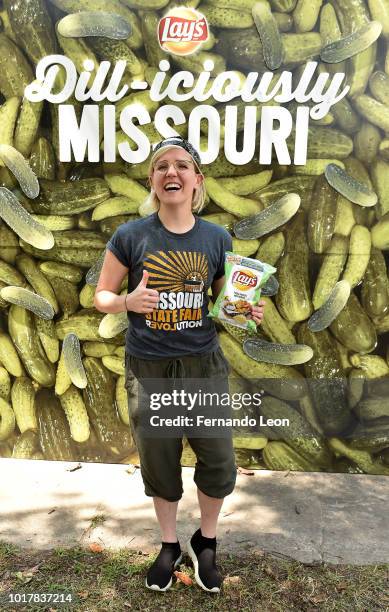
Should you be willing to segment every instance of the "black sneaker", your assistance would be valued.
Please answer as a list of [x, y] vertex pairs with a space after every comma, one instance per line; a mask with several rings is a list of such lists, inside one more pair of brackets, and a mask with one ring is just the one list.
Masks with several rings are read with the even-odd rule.
[[187, 543], [187, 551], [193, 562], [195, 571], [195, 580], [200, 587], [206, 591], [216, 593], [220, 592], [220, 587], [222, 583], [222, 577], [216, 565], [216, 547], [217, 545], [216, 538], [207, 538], [203, 536], [199, 528]]
[[167, 591], [172, 586], [173, 574], [174, 570], [181, 562], [182, 558], [182, 554], [179, 542], [171, 543], [162, 542], [162, 547], [156, 559], [149, 569], [147, 573], [145, 584], [147, 588], [156, 591]]

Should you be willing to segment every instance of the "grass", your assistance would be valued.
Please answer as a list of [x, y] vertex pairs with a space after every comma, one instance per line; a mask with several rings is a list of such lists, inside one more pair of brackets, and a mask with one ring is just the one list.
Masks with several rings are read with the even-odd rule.
[[[141, 610], [145, 612], [175, 611], [184, 612], [200, 609], [204, 612], [211, 611], [224, 611], [238, 609], [243, 612], [297, 612], [329, 611], [372, 612], [389, 610], [389, 565], [364, 566], [334, 565], [305, 565], [298, 562], [260, 553], [237, 557], [231, 554], [218, 556], [218, 564], [225, 578], [222, 591], [219, 595], [212, 595], [202, 591], [194, 582], [191, 587], [175, 581], [171, 590], [165, 593], [152, 593], [143, 586], [147, 569], [155, 556], [128, 550], [93, 552], [87, 548], [59, 548], [48, 551], [31, 551], [0, 542], [0, 598], [10, 592], [26, 593], [55, 591], [70, 592], [76, 595], [78, 601], [73, 607], [51, 604], [46, 607], [33, 605], [16, 607], [0, 605], [0, 610], [72, 610], [94, 612]], [[185, 554], [180, 570], [186, 573], [194, 580], [193, 568], [189, 559]]]
[[103, 524], [106, 520], [106, 517], [103, 515], [97, 515], [93, 517], [92, 516], [90, 528], [88, 529], [94, 529], [99, 526]]

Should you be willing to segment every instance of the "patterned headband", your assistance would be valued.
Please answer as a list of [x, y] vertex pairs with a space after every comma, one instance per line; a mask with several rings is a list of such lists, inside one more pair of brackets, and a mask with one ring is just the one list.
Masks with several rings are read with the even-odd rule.
[[160, 149], [164, 147], [173, 145], [181, 147], [189, 153], [199, 167], [201, 164], [201, 159], [199, 154], [190, 142], [186, 140], [180, 136], [175, 136], [164, 140], [160, 142], [156, 145], [154, 149], [154, 153]]

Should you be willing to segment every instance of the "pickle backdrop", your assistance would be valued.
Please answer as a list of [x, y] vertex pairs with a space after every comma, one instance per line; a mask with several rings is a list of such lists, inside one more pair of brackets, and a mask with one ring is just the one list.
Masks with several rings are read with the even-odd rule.
[[[138, 403], [136, 382], [125, 378], [126, 313], [104, 316], [92, 304], [107, 241], [119, 225], [152, 212], [143, 204], [148, 195], [147, 172], [153, 145], [172, 134], [187, 137], [201, 153], [207, 196], [201, 216], [226, 228], [232, 235], [234, 253], [268, 263], [278, 269], [263, 289], [266, 316], [255, 334], [229, 321], [216, 321], [221, 346], [230, 366], [230, 392], [236, 397], [261, 392], [260, 405], [238, 406], [235, 414], [244, 424], [233, 428], [237, 466], [259, 469], [389, 474], [389, 289], [388, 272], [389, 226], [389, 0], [187, 0], [0, 0], [0, 457], [115, 463], [139, 462], [129, 425], [128, 402]], [[194, 466], [196, 457], [185, 442], [181, 464]], [[260, 416], [267, 426], [252, 425]], [[127, 279], [120, 292], [127, 293]]]

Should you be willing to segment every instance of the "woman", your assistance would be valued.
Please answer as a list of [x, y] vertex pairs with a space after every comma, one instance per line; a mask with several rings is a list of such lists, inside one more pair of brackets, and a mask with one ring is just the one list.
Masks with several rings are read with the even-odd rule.
[[[204, 177], [200, 169], [200, 156], [191, 144], [178, 136], [161, 141], [155, 148], [150, 164], [149, 179], [151, 191], [147, 204], [157, 210], [145, 218], [125, 223], [118, 228], [108, 243], [106, 254], [95, 296], [95, 305], [98, 310], [108, 313], [128, 311], [129, 327], [126, 338], [126, 382], [129, 387], [132, 374], [139, 380], [178, 378], [188, 379], [220, 377], [227, 381], [229, 366], [219, 346], [214, 321], [208, 317], [208, 288], [211, 287], [214, 301], [223, 287], [225, 251], [232, 251], [232, 238], [226, 230], [197, 216], [204, 204], [205, 194]], [[146, 587], [164, 592], [171, 586], [173, 572], [182, 557], [176, 531], [177, 506], [183, 492], [180, 461], [182, 449], [182, 438], [148, 438], [140, 435], [138, 420], [131, 409], [130, 423], [139, 454], [146, 495], [152, 497], [162, 536], [162, 549], [147, 574]], [[194, 564], [196, 581], [206, 591], [219, 592], [222, 579], [216, 564], [216, 526], [223, 499], [233, 491], [236, 478], [236, 468], [231, 435], [227, 437], [188, 439], [197, 459], [194, 477], [201, 513], [201, 524], [188, 543], [188, 551]], [[252, 319], [259, 325], [263, 316], [263, 302], [252, 308]], [[127, 274], [129, 294], [117, 295], [123, 279]]]

